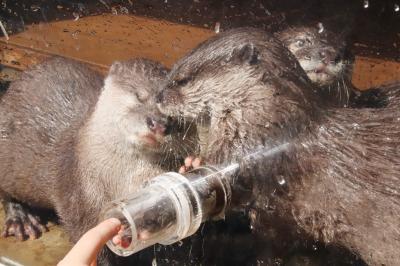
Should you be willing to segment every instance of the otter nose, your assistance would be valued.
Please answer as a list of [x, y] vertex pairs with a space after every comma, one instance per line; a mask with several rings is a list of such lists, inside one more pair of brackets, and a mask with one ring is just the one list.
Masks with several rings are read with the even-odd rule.
[[338, 55], [334, 53], [331, 52], [333, 51], [326, 50], [322, 50], [318, 52], [318, 54], [320, 59], [323, 63], [328, 64], [333, 63], [333, 59], [336, 62], [337, 57], [339, 56], [339, 59], [337, 60], [340, 60], [340, 55]]
[[327, 55], [327, 52], [325, 51], [319, 51], [319, 55], [322, 60], [326, 59]]
[[166, 125], [167, 123], [155, 118], [151, 117], [147, 117], [146, 120], [147, 125], [148, 127], [153, 133], [163, 135], [167, 132], [167, 127]]

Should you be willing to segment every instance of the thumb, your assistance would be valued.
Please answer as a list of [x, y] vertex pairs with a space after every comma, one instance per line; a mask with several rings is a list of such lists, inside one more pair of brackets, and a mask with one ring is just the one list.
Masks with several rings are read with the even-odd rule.
[[95, 260], [97, 255], [102, 247], [104, 246], [107, 241], [117, 234], [120, 229], [121, 225], [120, 221], [116, 218], [112, 218], [102, 222], [95, 227], [86, 232], [70, 251], [65, 257], [62, 262], [66, 265], [89, 265]]

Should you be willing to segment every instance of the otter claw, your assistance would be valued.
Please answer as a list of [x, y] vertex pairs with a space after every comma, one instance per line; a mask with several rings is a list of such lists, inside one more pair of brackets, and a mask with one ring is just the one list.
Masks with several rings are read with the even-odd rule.
[[6, 217], [5, 226], [1, 234], [2, 238], [3, 237], [15, 236], [19, 241], [23, 241], [27, 239], [36, 239], [40, 237], [42, 233], [49, 231], [46, 226], [42, 224], [39, 217], [30, 213], [24, 208], [20, 205], [15, 203], [10, 203]]

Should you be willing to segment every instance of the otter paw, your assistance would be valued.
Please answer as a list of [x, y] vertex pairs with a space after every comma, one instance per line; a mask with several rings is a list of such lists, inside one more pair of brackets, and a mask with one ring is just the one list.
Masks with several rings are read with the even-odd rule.
[[13, 203], [7, 203], [5, 225], [2, 234], [3, 237], [15, 236], [18, 240], [22, 241], [28, 239], [36, 239], [40, 237], [43, 233], [48, 231], [48, 230], [45, 224], [43, 224], [39, 216], [33, 214], [26, 208], [21, 205], [22, 204], [11, 202]]
[[203, 163], [201, 158], [199, 157], [187, 156], [184, 161], [184, 165], [180, 167], [179, 172], [181, 174], [183, 174], [191, 170], [199, 167]]

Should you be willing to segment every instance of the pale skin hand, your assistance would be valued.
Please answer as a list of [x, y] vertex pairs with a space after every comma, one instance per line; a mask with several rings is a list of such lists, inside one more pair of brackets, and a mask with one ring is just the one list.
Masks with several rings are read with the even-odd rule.
[[[65, 257], [58, 264], [58, 266], [68, 266], [72, 265], [77, 266], [96, 266], [97, 255], [106, 242], [111, 239], [116, 244], [121, 244], [121, 242], [119, 235], [122, 230], [120, 220], [112, 218], [100, 223], [100, 224], [86, 232]], [[185, 165], [179, 169], [180, 174], [192, 169], [199, 167], [202, 163], [201, 158], [189, 156], [185, 160]]]
[[119, 220], [114, 218], [112, 218], [102, 222], [95, 227], [86, 232], [70, 251], [58, 264], [58, 266], [95, 266], [96, 264], [97, 255], [106, 242], [116, 235], [121, 228], [121, 224]]

